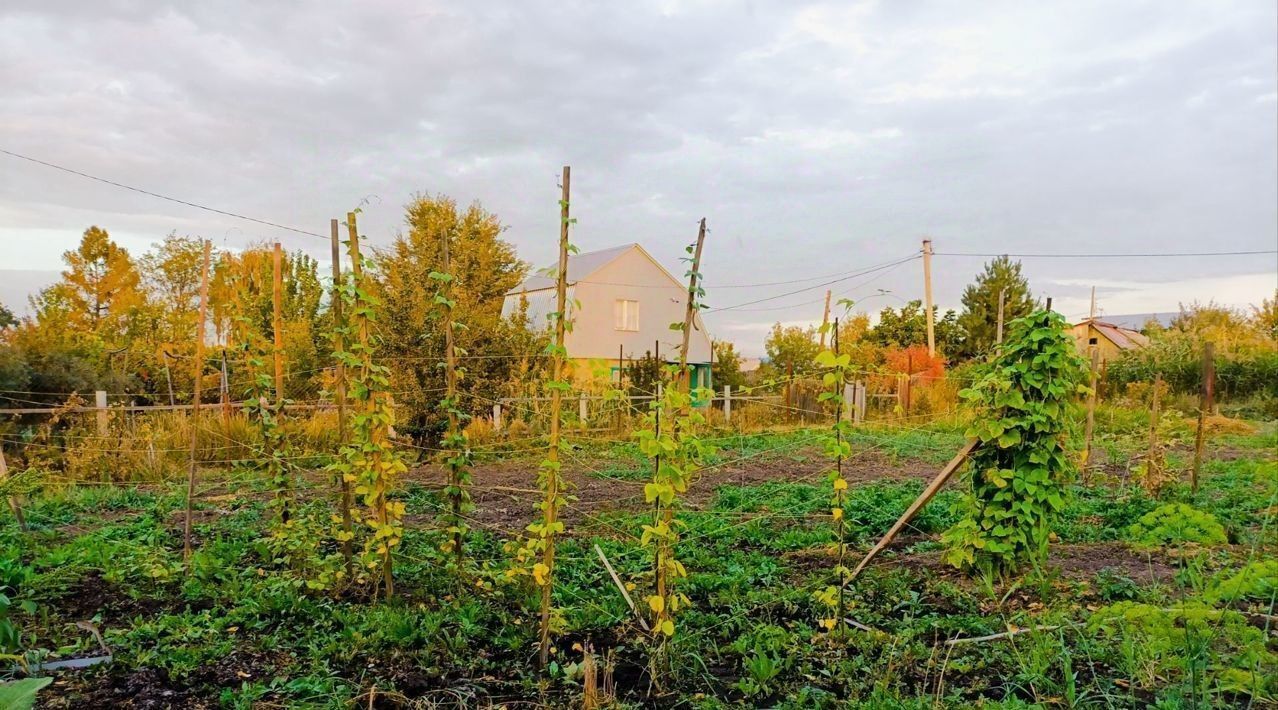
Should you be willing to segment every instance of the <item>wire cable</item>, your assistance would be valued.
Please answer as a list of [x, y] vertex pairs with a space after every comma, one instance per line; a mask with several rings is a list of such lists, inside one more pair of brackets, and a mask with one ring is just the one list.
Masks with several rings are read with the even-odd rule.
[[0, 148], [0, 153], [109, 185], [175, 203], [243, 220], [329, 241], [332, 237], [313, 232], [204, 205], [142, 189], [96, 176], [80, 171]]
[[1248, 251], [1186, 252], [1140, 253], [988, 253], [966, 252], [932, 252], [936, 256], [976, 257], [987, 258], [1005, 257], [1026, 258], [1144, 258], [1167, 257], [1204, 257], [1278, 254], [1278, 250], [1254, 250]]

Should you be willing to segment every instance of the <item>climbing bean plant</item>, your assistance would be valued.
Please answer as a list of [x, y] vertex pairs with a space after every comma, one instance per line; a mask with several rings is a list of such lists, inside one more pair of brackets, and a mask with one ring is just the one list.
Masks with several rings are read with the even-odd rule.
[[352, 265], [350, 278], [344, 280], [341, 288], [349, 330], [355, 337], [345, 351], [334, 354], [350, 372], [350, 395], [353, 405], [349, 443], [340, 450], [340, 459], [334, 466], [354, 488], [353, 492], [363, 504], [363, 510], [351, 511], [357, 525], [367, 529], [360, 558], [363, 572], [359, 578], [379, 584], [387, 599], [394, 595], [392, 559], [394, 550], [402, 541], [404, 504], [389, 497], [406, 466], [393, 447], [390, 436], [395, 416], [390, 394], [389, 368], [375, 361], [380, 339], [374, 329], [379, 301], [371, 292], [369, 272], [373, 265], [361, 257], [355, 213], [348, 213], [349, 238], [347, 243]]
[[452, 294], [454, 277], [450, 272], [449, 241], [451, 233], [444, 233], [442, 240], [443, 271], [432, 271], [428, 277], [438, 285], [432, 302], [441, 308], [445, 327], [445, 367], [446, 393], [438, 405], [447, 418], [448, 426], [441, 443], [448, 480], [443, 492], [448, 501], [448, 506], [442, 517], [445, 532], [450, 536], [441, 548], [446, 553], [452, 553], [459, 567], [464, 559], [463, 543], [467, 530], [467, 517], [473, 508], [470, 493], [472, 458], [468, 440], [461, 424], [470, 417], [460, 405], [457, 386], [465, 374], [465, 369], [457, 365], [456, 358], [465, 356], [465, 350], [455, 345], [456, 332], [465, 331], [465, 325], [454, 320], [453, 313], [457, 303]]
[[[851, 355], [839, 353], [838, 332], [838, 319], [821, 329], [833, 329], [832, 348], [818, 353], [815, 364], [822, 370], [823, 391], [818, 395], [818, 400], [834, 407], [834, 423], [821, 440], [824, 453], [834, 464], [826, 476], [831, 491], [830, 504], [836, 550], [836, 561], [833, 571], [833, 583], [815, 593], [815, 600], [830, 613], [820, 620], [821, 627], [831, 632], [845, 627], [841, 620], [845, 618], [846, 592], [850, 571], [845, 562], [847, 550], [845, 508], [848, 483], [843, 474], [844, 461], [851, 456], [851, 422], [845, 421], [843, 415], [846, 405], [844, 391], [851, 369]], [[853, 305], [851, 301], [840, 301], [849, 310]]]
[[1087, 368], [1061, 315], [1048, 311], [1038, 311], [1010, 323], [1008, 339], [974, 385], [960, 392], [960, 396], [975, 405], [974, 422], [967, 434], [978, 441], [970, 466], [970, 490], [966, 498], [966, 516], [943, 535], [947, 561], [959, 567], [990, 573], [1013, 572], [1022, 562], [1044, 558], [1053, 522], [1065, 505], [1066, 487], [1074, 469], [1065, 445], [1069, 411], [1079, 392], [1087, 392], [1083, 383]]

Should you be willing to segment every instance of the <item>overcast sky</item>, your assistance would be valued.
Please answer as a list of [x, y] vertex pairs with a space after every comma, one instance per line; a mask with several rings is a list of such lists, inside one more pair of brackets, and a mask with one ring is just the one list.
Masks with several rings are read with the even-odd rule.
[[[312, 3], [7, 0], [0, 13], [0, 148], [195, 202], [325, 234], [329, 220], [365, 201], [362, 232], [384, 246], [401, 227], [403, 205], [414, 192], [443, 192], [465, 203], [476, 198], [501, 217], [522, 258], [543, 265], [556, 252], [559, 168], [573, 165], [574, 240], [584, 251], [637, 241], [681, 275], [677, 260], [704, 215], [711, 228], [704, 264], [711, 306], [730, 306], [820, 284], [822, 280], [755, 288], [723, 287], [852, 273], [916, 253], [925, 234], [944, 252], [1142, 252], [1278, 249], [1278, 18], [1273, 0], [1241, 2], [626, 2], [407, 2]], [[174, 229], [230, 247], [276, 239], [323, 257], [326, 242], [127, 192], [0, 154], [0, 300], [14, 307], [53, 277], [87, 225], [101, 225], [137, 254]], [[1278, 256], [1024, 260], [1032, 288], [1072, 316], [1086, 314], [1089, 286], [1096, 285], [1102, 313], [1174, 310], [1180, 301], [1257, 302], [1278, 287]], [[712, 331], [757, 355], [768, 323], [819, 319], [824, 287], [706, 316]], [[923, 296], [918, 260], [833, 285], [836, 295], [860, 298], [872, 310]], [[954, 307], [983, 259], [940, 255], [934, 261], [935, 296], [942, 308]]]

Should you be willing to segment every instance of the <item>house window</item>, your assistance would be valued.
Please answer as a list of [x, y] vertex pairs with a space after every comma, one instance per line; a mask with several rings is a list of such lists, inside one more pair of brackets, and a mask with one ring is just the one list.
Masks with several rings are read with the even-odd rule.
[[617, 299], [614, 305], [615, 325], [615, 329], [621, 331], [639, 331], [638, 318], [638, 301], [622, 299]]
[[1089, 339], [1088, 344], [1091, 345], [1097, 345], [1098, 343], [1098, 339], [1094, 337], [1090, 338]]

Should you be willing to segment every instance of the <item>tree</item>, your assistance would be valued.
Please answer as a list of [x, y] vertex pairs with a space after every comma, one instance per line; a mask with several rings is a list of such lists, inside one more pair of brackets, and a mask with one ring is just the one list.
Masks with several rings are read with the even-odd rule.
[[17, 325], [18, 321], [13, 312], [0, 303], [0, 329], [8, 328]]
[[1004, 293], [1004, 323], [1009, 324], [1013, 320], [1029, 314], [1034, 308], [1035, 303], [1031, 295], [1028, 282], [1022, 273], [1021, 263], [1006, 256], [1000, 256], [986, 263], [982, 272], [977, 275], [974, 282], [966, 287], [962, 296], [963, 312], [957, 321], [967, 336], [956, 354], [966, 358], [977, 357], [989, 351], [994, 345], [997, 332], [998, 308], [1000, 291]]
[[797, 374], [813, 371], [815, 359], [820, 349], [817, 339], [816, 328], [795, 326], [783, 327], [780, 323], [776, 323], [765, 340], [765, 350], [768, 360], [768, 368], [772, 377], [782, 377], [791, 372]]
[[[869, 331], [867, 338], [870, 342], [886, 347], [907, 348], [914, 345], [927, 345], [927, 330], [926, 317], [922, 301], [917, 299], [908, 302], [896, 310], [889, 306], [881, 310], [878, 323]], [[933, 306], [934, 332], [938, 355], [956, 356], [964, 343], [965, 333], [954, 310], [948, 310], [942, 318], [937, 318], [938, 307]]]
[[69, 268], [62, 272], [62, 281], [49, 288], [59, 290], [58, 297], [63, 300], [57, 311], [61, 314], [63, 307], [70, 327], [85, 328], [112, 341], [120, 334], [131, 311], [142, 303], [142, 294], [139, 288], [140, 276], [128, 252], [111, 241], [108, 232], [96, 226], [92, 226], [84, 232], [81, 242], [77, 249], [63, 253], [63, 259]]
[[159, 338], [166, 344], [189, 343], [195, 330], [203, 256], [203, 240], [190, 237], [180, 237], [171, 232], [160, 244], [140, 258], [144, 284], [149, 296], [149, 300], [158, 311], [157, 326]]
[[740, 368], [741, 364], [741, 358], [732, 342], [724, 341], [714, 341], [712, 345], [713, 350], [712, 376], [711, 380], [715, 387], [729, 386], [738, 391], [745, 385], [745, 377]]
[[396, 363], [392, 371], [393, 387], [407, 414], [401, 430], [432, 440], [442, 432], [445, 420], [437, 408], [437, 391], [443, 387], [443, 326], [439, 308], [433, 304], [434, 290], [427, 287], [432, 272], [442, 272], [441, 242], [449, 239], [454, 320], [466, 327], [455, 332], [455, 344], [463, 353], [484, 354], [484, 358], [461, 355], [460, 362], [466, 371], [459, 384], [463, 404], [476, 413], [487, 410], [493, 400], [508, 393], [511, 379], [519, 376], [521, 363], [527, 366], [523, 376], [534, 376], [545, 358], [529, 357], [530, 331], [516, 318], [505, 319], [500, 316], [504, 295], [523, 280], [528, 266], [518, 259], [513, 245], [500, 238], [505, 229], [497, 217], [475, 202], [462, 209], [446, 195], [418, 195], [404, 208], [407, 231], [398, 235], [390, 248], [376, 255], [378, 290], [383, 303], [381, 323], [384, 358]]
[[1256, 328], [1270, 339], [1278, 341], [1278, 290], [1276, 288], [1273, 299], [1265, 298], [1260, 306], [1252, 306], [1252, 320]]

